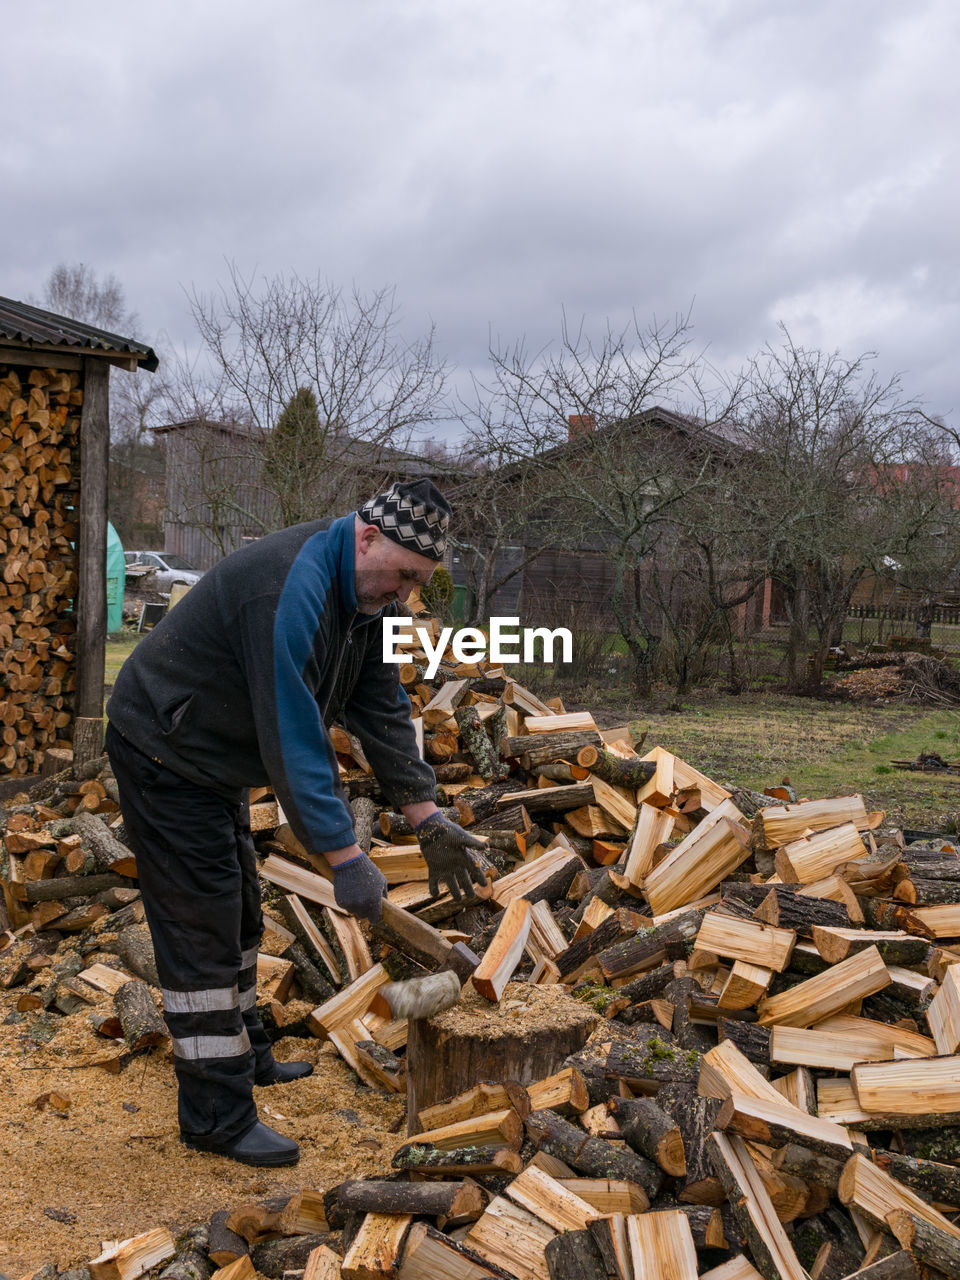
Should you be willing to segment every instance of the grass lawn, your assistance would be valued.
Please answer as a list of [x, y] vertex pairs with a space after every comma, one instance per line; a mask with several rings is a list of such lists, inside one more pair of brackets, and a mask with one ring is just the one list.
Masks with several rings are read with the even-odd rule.
[[766, 694], [733, 696], [704, 694], [691, 699], [682, 712], [638, 713], [636, 720], [647, 732], [647, 747], [660, 743], [718, 781], [734, 781], [760, 791], [787, 776], [800, 796], [817, 797], [862, 792], [870, 809], [886, 809], [888, 820], [902, 826], [941, 828], [960, 819], [960, 776], [913, 773], [892, 767], [891, 759], [912, 760], [921, 750], [934, 750], [950, 761], [960, 760], [960, 712], [934, 711], [897, 704], [875, 707]]
[[141, 633], [133, 632], [125, 632], [109, 635], [106, 644], [105, 667], [105, 685], [108, 694], [123, 663], [142, 637]]

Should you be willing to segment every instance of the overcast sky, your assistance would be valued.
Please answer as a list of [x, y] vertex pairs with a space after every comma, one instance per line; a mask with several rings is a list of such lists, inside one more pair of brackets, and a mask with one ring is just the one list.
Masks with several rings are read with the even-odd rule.
[[796, 340], [853, 355], [876, 349], [883, 374], [902, 373], [905, 389], [956, 424], [960, 415], [958, 195], [960, 8], [954, 0], [526, 0], [171, 0], [151, 5], [6, 0], [3, 11], [5, 128], [0, 154], [0, 294], [38, 296], [54, 263], [82, 261], [121, 278], [145, 338], [165, 347], [194, 341], [184, 290], [215, 287], [231, 258], [245, 272], [299, 271], [366, 288], [394, 284], [411, 335], [434, 321], [441, 350], [463, 370], [482, 368], [490, 334], [538, 345], [557, 332], [561, 308], [592, 323], [692, 310], [697, 338], [721, 365], [744, 360], [786, 322]]

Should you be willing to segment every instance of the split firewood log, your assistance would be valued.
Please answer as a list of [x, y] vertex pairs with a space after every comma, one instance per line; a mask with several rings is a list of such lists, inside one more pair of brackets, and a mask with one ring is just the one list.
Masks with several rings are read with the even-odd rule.
[[130, 876], [136, 876], [136, 862], [132, 851], [115, 838], [103, 821], [94, 814], [86, 813], [77, 813], [72, 820], [73, 829], [81, 838], [85, 847], [92, 852], [100, 870]]
[[102, 949], [118, 956], [123, 962], [124, 966], [151, 986], [160, 986], [151, 936], [147, 925], [143, 923], [123, 928], [113, 942], [103, 942]]

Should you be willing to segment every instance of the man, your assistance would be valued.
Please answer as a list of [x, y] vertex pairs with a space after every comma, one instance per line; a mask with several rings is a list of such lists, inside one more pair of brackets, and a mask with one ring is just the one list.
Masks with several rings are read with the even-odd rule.
[[482, 843], [439, 814], [434, 774], [421, 757], [396, 665], [383, 663], [381, 617], [394, 614], [416, 585], [425, 585], [443, 554], [451, 509], [430, 481], [398, 483], [347, 517], [299, 525], [265, 537], [227, 557], [205, 575], [126, 659], [108, 706], [107, 748], [117, 780], [127, 839], [134, 851], [174, 1049], [181, 1137], [189, 1146], [257, 1165], [290, 1165], [300, 1157], [297, 1144], [258, 1121], [252, 1086], [282, 1083], [311, 1073], [310, 1063], [277, 1063], [255, 1009], [256, 959], [262, 924], [256, 862], [248, 822], [247, 788], [270, 783], [292, 828], [307, 850], [324, 856], [332, 869], [336, 903], [360, 917], [379, 920], [386, 880], [357, 843], [327, 726], [339, 717], [359, 739], [390, 804], [402, 811], [415, 828], [430, 874], [431, 893], [444, 883], [457, 898], [483, 879], [468, 850]]

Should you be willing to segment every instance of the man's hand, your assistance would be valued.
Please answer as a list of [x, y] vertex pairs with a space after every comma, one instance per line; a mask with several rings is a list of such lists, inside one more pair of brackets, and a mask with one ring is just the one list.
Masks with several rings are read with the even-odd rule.
[[459, 901], [462, 895], [473, 896], [473, 886], [486, 884], [485, 874], [467, 851], [471, 849], [483, 850], [487, 847], [486, 843], [464, 831], [461, 827], [445, 818], [438, 810], [413, 828], [429, 871], [429, 891], [432, 896], [439, 895], [441, 882], [445, 885], [454, 899]]
[[357, 856], [333, 866], [334, 895], [338, 906], [356, 916], [367, 919], [372, 923], [380, 922], [382, 912], [382, 899], [386, 895], [387, 879], [366, 854], [362, 852]]

